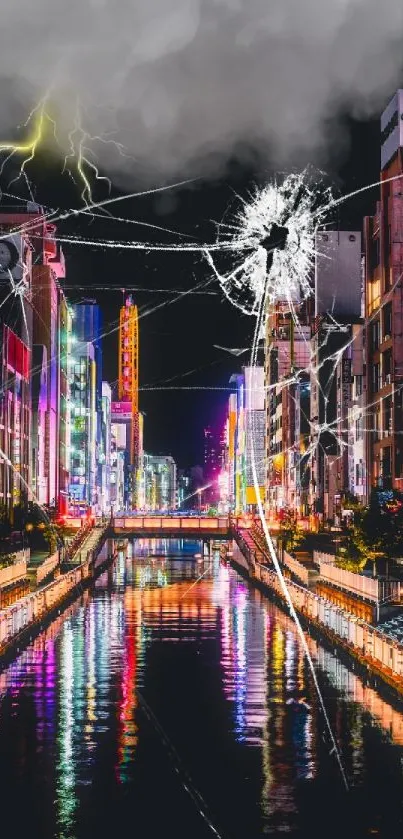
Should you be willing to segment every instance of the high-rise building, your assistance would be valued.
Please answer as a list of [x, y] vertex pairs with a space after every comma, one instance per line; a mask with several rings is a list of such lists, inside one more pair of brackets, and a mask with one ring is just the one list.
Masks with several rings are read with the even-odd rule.
[[215, 503], [218, 499], [219, 492], [218, 487], [218, 479], [220, 472], [220, 465], [221, 461], [220, 457], [221, 451], [220, 442], [216, 432], [208, 425], [204, 430], [204, 464], [203, 471], [206, 484], [205, 495], [205, 499], [206, 503]]
[[257, 502], [256, 498], [255, 479], [258, 481], [260, 497], [264, 502], [265, 472], [265, 403], [264, 370], [263, 366], [244, 367], [245, 395], [245, 459], [246, 481], [246, 508], [255, 507]]
[[[67, 358], [59, 345], [59, 307], [64, 298], [57, 281], [65, 275], [63, 253], [55, 238], [56, 227], [48, 223], [41, 207], [31, 202], [17, 207], [7, 207], [0, 215], [0, 224], [2, 237], [0, 249], [0, 282], [8, 300], [2, 305], [1, 320], [22, 343], [15, 358], [16, 365], [21, 368], [20, 359], [22, 352], [25, 368], [29, 370], [27, 384], [21, 386], [18, 398], [22, 413], [20, 418], [14, 405], [15, 421], [12, 448], [16, 446], [16, 435], [22, 434], [18, 448], [17, 460], [21, 460], [21, 481], [17, 481], [19, 464], [11, 480], [4, 475], [7, 484], [3, 501], [9, 509], [31, 498], [44, 504], [57, 509], [60, 505], [60, 463], [65, 464], [65, 453], [59, 451], [59, 427], [63, 411], [66, 416], [67, 400], [61, 405], [61, 395], [64, 391], [62, 367], [66, 365]], [[2, 358], [8, 356], [7, 366], [10, 372], [12, 364], [12, 350], [6, 347], [15, 340], [7, 336]], [[13, 471], [13, 453], [10, 448], [2, 470]], [[7, 432], [4, 424], [4, 446], [8, 447]], [[9, 304], [13, 305], [13, 314], [10, 320]], [[6, 411], [6, 402], [12, 398], [8, 396], [1, 409]], [[20, 232], [7, 235], [11, 228]], [[29, 440], [29, 455], [24, 454]], [[26, 376], [16, 369], [16, 376]], [[64, 475], [63, 485], [65, 491], [66, 481]]]
[[120, 310], [118, 361], [119, 370], [118, 375], [118, 397], [121, 402], [130, 403], [132, 415], [130, 437], [129, 464], [128, 463], [131, 501], [131, 506], [137, 507], [138, 503], [136, 483], [138, 475], [141, 470], [140, 457], [140, 438], [141, 430], [140, 426], [138, 390], [139, 386], [139, 344], [138, 311], [129, 295]]
[[122, 423], [115, 423], [111, 421], [111, 444], [110, 467], [110, 500], [111, 508], [115, 514], [127, 508], [125, 479], [126, 477], [126, 463], [127, 453], [126, 426]]
[[229, 396], [228, 407], [228, 445], [226, 458], [227, 460], [228, 486], [228, 501], [230, 509], [234, 511], [236, 504], [236, 440], [237, 418], [237, 394], [233, 393]]
[[304, 305], [296, 305], [295, 310], [298, 314], [298, 325], [289, 309], [289, 304], [279, 303], [268, 311], [266, 321], [265, 364], [265, 409], [266, 413], [265, 430], [266, 447], [265, 454], [266, 478], [266, 511], [268, 517], [276, 517], [281, 510], [290, 505], [299, 507], [303, 504], [304, 484], [307, 475], [303, 455], [306, 445], [305, 437], [309, 423], [309, 413], [305, 422], [306, 398], [310, 396], [305, 384], [306, 374], [310, 367], [311, 301], [307, 301]]
[[199, 465], [191, 466], [189, 472], [190, 480], [190, 492], [189, 505], [190, 507], [199, 511], [204, 504], [204, 494], [206, 483], [204, 478], [203, 467]]
[[135, 485], [135, 508], [142, 511], [145, 507], [145, 482], [144, 459], [144, 414], [138, 411], [138, 440], [136, 466]]
[[98, 497], [98, 512], [102, 515], [109, 514], [111, 507], [110, 489], [111, 483], [111, 414], [112, 394], [110, 385], [106, 382], [102, 382], [102, 398], [101, 402], [102, 410], [102, 421], [99, 450], [98, 451], [98, 468], [100, 471], [100, 491]]
[[284, 495], [285, 507], [295, 512], [298, 517], [305, 517], [308, 513], [310, 474], [310, 459], [309, 455], [310, 437], [310, 376], [306, 370], [295, 371], [294, 377], [283, 383], [282, 404], [282, 440], [281, 464], [284, 480]]
[[102, 449], [102, 428], [103, 424], [102, 405], [102, 375], [103, 371], [101, 338], [102, 330], [102, 315], [100, 307], [95, 300], [89, 299], [71, 307], [75, 340], [84, 344], [92, 344], [93, 350], [93, 359], [95, 367], [95, 418], [96, 423], [95, 436], [95, 484], [91, 504], [95, 510], [101, 509], [102, 482], [103, 472], [103, 463], [99, 461]]
[[265, 424], [264, 367], [245, 367], [242, 374], [234, 374], [230, 380], [237, 390], [231, 396], [229, 402], [228, 429], [228, 472], [230, 485], [228, 495], [229, 501], [236, 514], [256, 509], [257, 501], [255, 486], [255, 477], [257, 478], [260, 499], [264, 500], [265, 477]]
[[366, 374], [367, 402], [365, 438], [367, 442], [368, 487], [403, 490], [403, 342], [402, 338], [403, 308], [402, 278], [403, 266], [403, 192], [402, 188], [403, 162], [403, 89], [399, 89], [393, 97], [381, 117], [381, 176], [380, 197], [374, 215], [364, 220], [366, 349], [367, 359]]
[[245, 452], [245, 422], [244, 415], [245, 401], [244, 388], [245, 386], [243, 374], [234, 374], [230, 379], [230, 383], [234, 386], [235, 390], [233, 402], [229, 404], [230, 411], [229, 420], [231, 425], [231, 409], [232, 407], [234, 425], [233, 428], [233, 466], [230, 467], [230, 473], [233, 477], [233, 509], [237, 515], [245, 510], [246, 502], [246, 475]]
[[35, 345], [42, 346], [46, 348], [48, 370], [47, 383], [47, 405], [45, 435], [45, 474], [47, 479], [46, 494], [46, 504], [54, 508], [57, 503], [59, 487], [58, 448], [58, 426], [59, 420], [58, 377], [58, 289], [56, 280], [50, 265], [35, 265], [33, 269], [33, 291], [35, 302], [35, 314], [33, 326], [33, 337]]
[[70, 422], [70, 404], [69, 365], [72, 324], [71, 313], [63, 293], [59, 290], [58, 323], [58, 393], [59, 411], [58, 434], [58, 468], [59, 476], [58, 499], [58, 511], [60, 515], [67, 515], [69, 508], [70, 457], [70, 435], [71, 431]]
[[46, 347], [42, 345], [34, 345], [32, 357], [32, 376], [31, 380], [32, 390], [32, 401], [31, 405], [32, 413], [31, 438], [32, 464], [31, 482], [33, 499], [40, 505], [46, 504], [48, 495], [47, 490], [47, 476], [45, 472], [46, 422], [48, 406], [48, 386], [47, 382], [48, 368]]
[[128, 509], [132, 507], [132, 474], [130, 457], [131, 457], [132, 423], [133, 418], [131, 402], [117, 402], [113, 401], [111, 405], [111, 438], [112, 454], [111, 463], [114, 509]]
[[222, 493], [222, 487], [223, 475], [226, 465], [226, 451], [227, 447], [226, 434], [227, 436], [226, 421], [223, 425], [213, 428], [209, 425], [204, 430], [204, 465], [203, 469], [205, 484], [206, 486], [203, 493], [205, 503], [218, 504]]
[[144, 454], [145, 490], [145, 506], [147, 510], [165, 512], [177, 508], [177, 470], [175, 460], [170, 456], [156, 456], [148, 454]]
[[30, 496], [30, 428], [31, 424], [30, 399], [30, 386], [31, 358], [30, 351], [24, 342], [7, 326], [3, 325], [2, 330], [0, 423], [0, 498], [8, 514], [12, 519], [15, 508], [25, 505]]
[[178, 508], [184, 511], [188, 508], [187, 507], [191, 500], [189, 497], [191, 494], [191, 479], [189, 475], [185, 469], [179, 469], [177, 479], [178, 504]]
[[[14, 508], [27, 503], [31, 481], [31, 457], [29, 441], [31, 426], [31, 388], [30, 384], [32, 363], [32, 254], [30, 238], [24, 233], [14, 234], [9, 230], [20, 225], [14, 223], [14, 214], [7, 212], [0, 215], [0, 292], [1, 296], [0, 325], [1, 368], [0, 379], [0, 501], [7, 516], [12, 517]], [[20, 294], [13, 293], [15, 288], [20, 288]]]
[[93, 343], [76, 340], [73, 321], [73, 332], [71, 342], [70, 373], [71, 419], [70, 478], [69, 492], [71, 505], [80, 512], [95, 508], [96, 486], [96, 444], [97, 424], [96, 401], [96, 367]]
[[317, 255], [315, 270], [315, 319], [312, 326], [311, 351], [311, 486], [310, 501], [315, 513], [325, 520], [333, 520], [336, 514], [340, 518], [342, 497], [350, 491], [349, 436], [349, 421], [353, 405], [353, 375], [359, 375], [359, 365], [356, 351], [353, 364], [353, 350], [355, 339], [359, 342], [361, 314], [361, 237], [359, 232], [335, 231], [317, 233], [315, 247]]

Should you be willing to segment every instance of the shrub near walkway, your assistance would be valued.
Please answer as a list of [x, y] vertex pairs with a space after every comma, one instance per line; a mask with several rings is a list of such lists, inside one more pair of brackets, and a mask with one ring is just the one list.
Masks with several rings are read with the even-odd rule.
[[14, 564], [16, 558], [16, 554], [0, 554], [0, 569], [3, 569], [9, 567]]
[[388, 560], [403, 553], [403, 497], [394, 490], [384, 491], [376, 489], [371, 494], [370, 502], [367, 508], [357, 511], [354, 516], [354, 523], [343, 546], [340, 550], [336, 562], [340, 568], [358, 573], [362, 572], [367, 564], [372, 563], [373, 574], [375, 577], [379, 569], [379, 562]]

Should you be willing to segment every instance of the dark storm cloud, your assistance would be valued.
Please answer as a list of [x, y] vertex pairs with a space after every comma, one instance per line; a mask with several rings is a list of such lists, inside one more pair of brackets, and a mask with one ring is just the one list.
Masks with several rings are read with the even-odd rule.
[[327, 121], [346, 108], [356, 116], [375, 114], [399, 84], [402, 61], [403, 7], [401, 0], [276, 0], [68, 0], [2, 0], [1, 96], [0, 125], [3, 134], [9, 133], [42, 95], [49, 93], [49, 110], [57, 119], [60, 140], [67, 147], [66, 132], [72, 127], [79, 100], [82, 124], [92, 133], [123, 142], [128, 157], [119, 157], [111, 144], [95, 143], [101, 165], [121, 174], [155, 164], [165, 175], [187, 174], [203, 163], [202, 172], [214, 169], [239, 143], [250, 143], [280, 165], [296, 159], [302, 152], [314, 158], [329, 142]]

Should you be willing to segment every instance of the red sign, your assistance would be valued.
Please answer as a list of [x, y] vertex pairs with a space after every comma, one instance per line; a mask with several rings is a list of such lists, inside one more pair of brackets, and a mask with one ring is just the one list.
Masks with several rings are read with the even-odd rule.
[[12, 371], [18, 374], [27, 381], [29, 380], [30, 370], [30, 351], [23, 342], [7, 325], [5, 328], [4, 343], [6, 351], [7, 366], [11, 368]]

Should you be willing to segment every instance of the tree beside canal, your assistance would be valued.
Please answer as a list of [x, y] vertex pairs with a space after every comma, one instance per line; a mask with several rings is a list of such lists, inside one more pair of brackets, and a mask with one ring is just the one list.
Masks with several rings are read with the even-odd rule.
[[355, 513], [353, 527], [348, 537], [338, 564], [350, 570], [361, 571], [367, 562], [372, 562], [375, 575], [378, 559], [389, 559], [403, 554], [403, 497], [396, 491], [383, 491], [376, 489], [372, 491], [368, 507]]
[[288, 509], [284, 509], [279, 517], [280, 521], [279, 536], [283, 550], [290, 551], [295, 550], [302, 542], [305, 536], [304, 532], [298, 525], [296, 517], [293, 511]]

